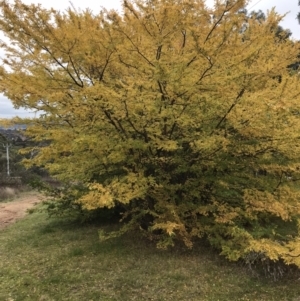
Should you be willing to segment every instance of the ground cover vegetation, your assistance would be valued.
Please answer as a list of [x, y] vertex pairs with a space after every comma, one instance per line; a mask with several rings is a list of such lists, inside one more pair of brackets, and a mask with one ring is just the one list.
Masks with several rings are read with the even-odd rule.
[[82, 300], [121, 301], [141, 300], [166, 301], [171, 300], [232, 301], [299, 301], [299, 274], [286, 275], [279, 281], [274, 281], [279, 274], [266, 274], [272, 278], [266, 278], [263, 271], [249, 270], [247, 266], [237, 263], [231, 263], [221, 257], [208, 245], [202, 242], [195, 244], [194, 248], [190, 250], [178, 245], [168, 250], [158, 250], [153, 242], [141, 237], [138, 233], [126, 235], [100, 243], [97, 231], [99, 227], [104, 228], [109, 231], [118, 226], [111, 223], [91, 224], [80, 225], [69, 219], [64, 220], [55, 218], [48, 219], [46, 213], [39, 212], [40, 208], [23, 219], [1, 231], [0, 240], [0, 299], [4, 301], [38, 301], [63, 300], [78, 301]]
[[[299, 43], [289, 39], [285, 31], [278, 32], [279, 15], [272, 9], [264, 19], [245, 15], [246, 0], [216, 1], [213, 9], [205, 7], [205, 1], [154, 0], [150, 1], [124, 1], [122, 13], [103, 10], [97, 14], [71, 9], [65, 12], [44, 9], [40, 6], [24, 4], [20, 1], [0, 3], [0, 29], [9, 41], [1, 43], [6, 55], [1, 68], [1, 89], [16, 105], [44, 112], [39, 118], [30, 121], [26, 134], [36, 141], [50, 141], [46, 146], [36, 148], [36, 156], [23, 162], [28, 166], [42, 166], [60, 181], [72, 184], [65, 194], [60, 193], [61, 198], [90, 211], [102, 208], [118, 208], [122, 215], [123, 227], [114, 234], [101, 233], [102, 239], [134, 229], [141, 231], [163, 249], [182, 241], [190, 249], [197, 239], [205, 239], [230, 260], [257, 258], [279, 261], [300, 266], [299, 187], [300, 171], [299, 167], [300, 97], [299, 76], [296, 70], [286, 67], [294, 64], [300, 52]], [[23, 151], [33, 152], [31, 146]]]

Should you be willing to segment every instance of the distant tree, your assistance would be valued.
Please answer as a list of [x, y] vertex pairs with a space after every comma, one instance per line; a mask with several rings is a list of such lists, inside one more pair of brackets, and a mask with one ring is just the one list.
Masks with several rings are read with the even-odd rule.
[[[291, 37], [292, 33], [290, 29], [285, 29], [280, 25], [277, 22], [277, 24], [270, 28], [270, 30], [272, 30], [278, 38], [283, 39], [287, 39]], [[266, 17], [265, 13], [261, 10], [257, 10], [259, 11], [253, 11], [249, 13], [249, 17], [254, 18], [259, 22], [264, 22], [266, 21]]]
[[123, 206], [124, 211], [122, 231], [135, 228], [159, 239], [159, 247], [166, 247], [178, 239], [191, 248], [195, 239], [204, 237], [224, 255], [233, 260], [246, 257], [249, 253], [256, 252], [272, 260], [282, 259], [300, 266], [300, 194], [298, 182], [300, 178], [300, 88], [298, 74], [291, 73], [287, 66], [294, 62], [299, 52], [299, 44], [278, 34], [277, 30], [280, 18], [273, 10], [258, 22], [255, 16], [247, 18], [240, 11], [246, 6], [243, 0], [216, 1], [213, 9], [207, 8], [204, 1], [140, 0], [123, 2], [123, 13], [104, 10], [95, 15], [88, 10], [79, 13], [71, 9], [64, 13], [44, 9], [40, 6], [4, 1], [0, 3], [0, 28], [10, 41], [1, 45], [6, 54], [0, 74], [2, 90], [16, 105], [44, 111], [39, 119], [31, 120], [27, 133], [37, 141], [51, 141], [39, 149], [36, 156], [24, 163], [42, 165], [61, 181], [81, 183], [85, 188], [76, 201], [89, 210], [106, 207]]
[[[297, 16], [298, 21], [300, 24], [300, 11]], [[298, 1], [298, 6], [300, 6], [300, 1]]]
[[[16, 125], [10, 120], [0, 120], [0, 186], [2, 183], [1, 178], [4, 182], [9, 181], [8, 176], [17, 177], [21, 177], [24, 184], [27, 184], [41, 175], [48, 175], [43, 169], [37, 167], [31, 168], [27, 171], [21, 163], [24, 158], [30, 158], [31, 155], [26, 152], [23, 154], [21, 154], [23, 148], [31, 148], [33, 151], [36, 146], [42, 144], [40, 143], [34, 142], [26, 136], [25, 129]], [[15, 183], [13, 181], [8, 183]]]

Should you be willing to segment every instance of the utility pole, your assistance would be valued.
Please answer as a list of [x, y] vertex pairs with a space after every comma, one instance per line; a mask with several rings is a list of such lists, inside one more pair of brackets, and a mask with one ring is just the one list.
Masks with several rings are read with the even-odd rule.
[[9, 153], [9, 149], [11, 145], [7, 142], [4, 144], [3, 142], [2, 145], [6, 148], [6, 152], [7, 166], [7, 176], [10, 177], [10, 162]]
[[9, 148], [10, 146], [8, 142], [6, 144], [6, 150], [7, 166], [7, 176], [10, 177], [10, 163], [9, 152]]

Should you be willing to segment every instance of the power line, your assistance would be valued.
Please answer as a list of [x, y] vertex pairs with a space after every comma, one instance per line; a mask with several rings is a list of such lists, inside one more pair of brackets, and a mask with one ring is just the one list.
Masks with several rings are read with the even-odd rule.
[[258, 1], [247, 10], [250, 10], [262, 1], [263, 0], [260, 0]]

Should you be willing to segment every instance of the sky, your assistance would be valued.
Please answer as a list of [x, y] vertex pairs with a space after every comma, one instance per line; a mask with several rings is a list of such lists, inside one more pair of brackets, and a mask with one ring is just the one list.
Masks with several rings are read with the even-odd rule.
[[[261, 10], [266, 12], [274, 7], [277, 12], [281, 14], [285, 14], [288, 13], [284, 20], [281, 24], [283, 28], [286, 28], [291, 30], [293, 34], [293, 38], [300, 40], [300, 26], [295, 18], [300, 10], [300, 6], [298, 6], [298, 0], [251, 0], [247, 8], [249, 11], [256, 10]], [[121, 0], [104, 0], [100, 1], [94, 0], [74, 0], [70, 1], [66, 0], [23, 0], [22, 2], [29, 4], [32, 3], [38, 4], [39, 3], [46, 8], [54, 8], [62, 11], [69, 7], [71, 2], [75, 8], [82, 8], [80, 9], [90, 8], [95, 13], [99, 12], [102, 6], [108, 9], [120, 9], [121, 5]], [[35, 117], [35, 112], [29, 112], [23, 109], [16, 110], [9, 99], [0, 94], [0, 118], [11, 118], [15, 116], [23, 117]], [[209, 5], [213, 4], [213, 0], [207, 0], [207, 4]]]

